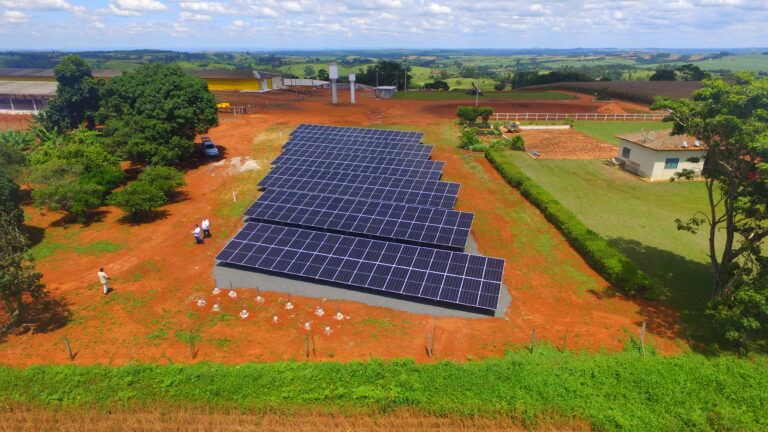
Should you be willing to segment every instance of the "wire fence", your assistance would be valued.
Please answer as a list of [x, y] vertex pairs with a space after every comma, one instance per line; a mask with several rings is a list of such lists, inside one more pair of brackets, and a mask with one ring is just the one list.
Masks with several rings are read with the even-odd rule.
[[660, 121], [664, 118], [664, 114], [644, 113], [494, 113], [492, 119], [496, 121], [554, 121], [571, 119], [572, 120], [592, 120], [615, 121]]

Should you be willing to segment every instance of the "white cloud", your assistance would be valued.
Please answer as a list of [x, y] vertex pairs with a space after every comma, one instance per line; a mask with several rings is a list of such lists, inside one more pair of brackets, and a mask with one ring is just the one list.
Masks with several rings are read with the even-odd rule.
[[2, 22], [13, 23], [22, 23], [28, 21], [29, 16], [23, 12], [16, 10], [5, 10], [2, 15]]
[[251, 6], [251, 11], [255, 14], [260, 16], [269, 17], [277, 17], [278, 13], [274, 10], [268, 7], [262, 6]]
[[452, 9], [450, 7], [441, 5], [437, 3], [430, 3], [427, 8], [427, 11], [437, 14], [448, 14], [452, 13]]
[[228, 5], [216, 1], [212, 2], [200, 1], [191, 1], [189, 2], [180, 2], [179, 7], [185, 10], [197, 12], [204, 12], [219, 15], [236, 14], [237, 10]]
[[29, 10], [68, 10], [72, 8], [71, 4], [64, 0], [0, 0], [0, 6], [14, 9]]
[[182, 11], [179, 15], [179, 19], [183, 21], [209, 21], [213, 19], [210, 15], [200, 14], [196, 14], [192, 12], [186, 11]]
[[280, 5], [282, 9], [293, 12], [300, 12], [304, 11], [302, 4], [296, 1], [287, 1], [285, 2], [284, 2]]
[[155, 0], [112, 0], [111, 4], [115, 4], [116, 7], [123, 10], [140, 11], [159, 11], [166, 10], [169, 8], [167, 6], [159, 1]]
[[122, 9], [121, 9], [117, 7], [113, 4], [109, 4], [107, 11], [117, 16], [128, 17], [135, 16], [139, 16], [142, 14], [138, 12], [130, 10]]
[[622, 19], [624, 15], [623, 14], [621, 11], [614, 11], [613, 13], [613, 17], [618, 20], [618, 19]]

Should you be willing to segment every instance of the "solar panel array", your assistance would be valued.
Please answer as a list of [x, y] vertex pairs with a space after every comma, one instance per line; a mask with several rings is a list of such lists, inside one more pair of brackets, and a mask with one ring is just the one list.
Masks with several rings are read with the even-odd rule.
[[504, 260], [463, 253], [473, 219], [473, 214], [453, 210], [460, 184], [439, 181], [445, 163], [429, 160], [432, 147], [421, 144], [423, 133], [306, 124], [302, 124], [293, 131], [280, 156], [273, 161], [274, 168], [258, 185], [266, 190], [245, 213], [249, 221], [216, 257], [220, 262], [258, 271], [276, 273], [442, 304], [458, 306], [493, 313], [498, 305], [504, 265]]

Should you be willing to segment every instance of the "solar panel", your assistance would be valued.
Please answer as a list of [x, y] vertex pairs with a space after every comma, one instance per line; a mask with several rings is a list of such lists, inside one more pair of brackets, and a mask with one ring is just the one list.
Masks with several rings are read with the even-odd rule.
[[[287, 165], [296, 167], [311, 168], [356, 173], [377, 174], [429, 180], [439, 180], [441, 176], [441, 171], [429, 169], [425, 165], [408, 167], [387, 161], [388, 158], [381, 158], [373, 163], [362, 163], [344, 162], [332, 160], [295, 158], [286, 158], [277, 166], [283, 166]], [[433, 162], [429, 161], [408, 159], [401, 159], [405, 161], [418, 162]]]
[[291, 137], [281, 148], [289, 148], [298, 144], [311, 144], [317, 147], [323, 147], [329, 145], [351, 147], [360, 147], [371, 148], [390, 149], [402, 151], [417, 151], [425, 147], [432, 149], [432, 147], [417, 143], [403, 143], [352, 138], [337, 138], [324, 136], [310, 137], [298, 136], [300, 137]]
[[[341, 183], [332, 181], [275, 176], [270, 174], [261, 181], [259, 185], [267, 188], [306, 192], [329, 195], [368, 199], [379, 201], [409, 204], [420, 206], [450, 209], [454, 207], [457, 196], [458, 184], [408, 179], [398, 179], [404, 180], [408, 183], [418, 183], [423, 184], [425, 190], [396, 189], [392, 187], [393, 182], [380, 183], [376, 185], [363, 185], [353, 183]], [[379, 177], [386, 180], [398, 178], [384, 177]], [[449, 185], [450, 190], [440, 184]]]
[[333, 135], [362, 136], [375, 137], [385, 139], [408, 139], [415, 143], [420, 142], [424, 134], [420, 132], [397, 131], [380, 129], [364, 128], [346, 127], [322, 125], [302, 124], [291, 132], [291, 136], [298, 135]]
[[351, 153], [364, 154], [373, 154], [389, 156], [422, 159], [429, 159], [433, 147], [424, 145], [385, 144], [381, 144], [379, 147], [369, 147], [353, 145], [350, 143], [344, 142], [324, 144], [309, 143], [303, 142], [289, 142], [284, 145], [284, 149], [324, 150]]
[[[284, 173], [304, 172], [308, 174], [313, 173], [326, 172], [342, 174], [350, 174], [382, 176], [408, 178], [409, 179], [431, 180], [435, 181], [439, 180], [441, 173], [437, 171], [424, 170], [396, 167], [398, 166], [367, 165], [359, 164], [353, 165], [355, 171], [350, 171], [350, 169], [342, 169], [349, 164], [331, 161], [325, 161], [325, 165], [321, 168], [302, 166], [298, 166], [288, 163], [283, 163], [274, 167], [270, 172], [275, 174]], [[308, 178], [306, 175], [301, 178]]]
[[[347, 162], [357, 164], [371, 164], [378, 165], [399, 166], [405, 168], [409, 168], [429, 170], [442, 172], [445, 162], [428, 160], [386, 156], [386, 155], [363, 154], [322, 150], [323, 149], [314, 150], [296, 149], [294, 150], [284, 150], [272, 163], [273, 165], [280, 164], [294, 164], [298, 166], [303, 163], [310, 167], [313, 162], [308, 161], [319, 161], [323, 162], [330, 161]], [[297, 159], [307, 160], [306, 162], [298, 162]]]
[[390, 136], [369, 134], [368, 135], [341, 133], [309, 132], [299, 132], [289, 135], [294, 139], [316, 139], [320, 138], [343, 139], [351, 139], [368, 141], [394, 143], [409, 144], [420, 144], [422, 140], [421, 137]]
[[416, 244], [464, 250], [473, 219], [473, 213], [425, 207], [299, 192], [270, 189], [264, 192], [254, 204], [243, 214], [257, 221], [285, 223], [305, 228], [315, 228], [343, 233], [360, 234], [381, 239], [391, 239]]
[[248, 222], [215, 258], [219, 261], [243, 267], [324, 281], [386, 293], [493, 312], [497, 308], [505, 260], [429, 248], [261, 223]]

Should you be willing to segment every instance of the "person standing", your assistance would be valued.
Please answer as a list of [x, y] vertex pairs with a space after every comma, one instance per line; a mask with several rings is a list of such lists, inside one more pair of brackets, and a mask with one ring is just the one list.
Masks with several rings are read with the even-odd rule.
[[203, 244], [204, 242], [203, 238], [201, 236], [201, 230], [199, 226], [200, 225], [195, 225], [195, 229], [192, 232], [194, 235], [196, 242], [196, 244]]
[[100, 268], [98, 274], [97, 272], [99, 280], [103, 287], [103, 294], [106, 295], [108, 294], [110, 290], [108, 286], [108, 280], [110, 279], [108, 275], [104, 272], [104, 268]]
[[208, 219], [204, 218], [201, 223], [201, 227], [203, 232], [203, 237], [206, 238], [211, 237], [210, 228], [210, 223]]

